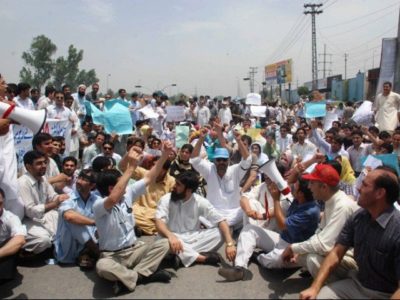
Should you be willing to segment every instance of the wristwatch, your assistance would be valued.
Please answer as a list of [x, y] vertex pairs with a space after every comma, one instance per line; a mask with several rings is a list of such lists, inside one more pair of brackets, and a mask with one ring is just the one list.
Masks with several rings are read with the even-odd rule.
[[226, 243], [226, 247], [231, 247], [236, 245], [232, 242], [228, 242], [230, 243]]

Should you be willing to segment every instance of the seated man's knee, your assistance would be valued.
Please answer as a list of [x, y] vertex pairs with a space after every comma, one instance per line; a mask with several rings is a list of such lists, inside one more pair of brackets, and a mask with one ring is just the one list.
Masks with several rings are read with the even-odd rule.
[[36, 254], [42, 253], [44, 251], [52, 247], [52, 239], [49, 237], [51, 236], [42, 236], [35, 241], [37, 241], [33, 251]]
[[101, 277], [104, 271], [108, 270], [109, 269], [109, 265], [108, 263], [109, 259], [101, 258], [97, 261], [96, 266], [96, 270], [97, 274]]

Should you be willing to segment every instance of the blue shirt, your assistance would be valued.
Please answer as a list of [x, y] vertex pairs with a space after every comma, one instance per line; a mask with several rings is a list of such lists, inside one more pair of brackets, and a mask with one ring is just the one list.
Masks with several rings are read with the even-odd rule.
[[319, 222], [320, 214], [320, 209], [315, 201], [307, 202], [300, 205], [297, 200], [294, 200], [288, 210], [285, 222], [286, 228], [281, 234], [281, 238], [290, 244], [304, 241], [310, 238], [315, 232], [317, 228]]
[[104, 203], [108, 197], [103, 198], [96, 202], [93, 208], [94, 216], [99, 236], [99, 246], [100, 250], [113, 251], [133, 245], [136, 240], [134, 229], [135, 222], [133, 212], [129, 210], [132, 206], [133, 200], [146, 193], [146, 185], [144, 180], [142, 179], [128, 186], [124, 195], [120, 202], [108, 210], [104, 207]]
[[89, 198], [86, 202], [82, 200], [78, 192], [74, 189], [70, 194], [70, 198], [62, 203], [59, 208], [59, 217], [57, 231], [55, 239], [55, 245], [56, 259], [63, 263], [74, 263], [82, 250], [86, 242], [91, 239], [96, 242], [95, 234], [96, 228], [95, 226], [73, 224], [64, 220], [64, 213], [67, 211], [72, 210], [88, 218], [94, 219], [93, 208], [94, 203], [101, 198], [92, 192]]

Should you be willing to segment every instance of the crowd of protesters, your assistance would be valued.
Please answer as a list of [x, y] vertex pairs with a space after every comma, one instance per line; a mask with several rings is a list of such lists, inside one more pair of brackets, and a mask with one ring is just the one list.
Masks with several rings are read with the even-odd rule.
[[[8, 84], [1, 77], [0, 96], [2, 102], [24, 109], [27, 116], [30, 110], [46, 109], [47, 118], [71, 121], [71, 138], [66, 146], [64, 137], [41, 132], [33, 137], [31, 150], [23, 155], [23, 166], [18, 167], [12, 129], [14, 121], [3, 114], [0, 125], [0, 284], [13, 279], [18, 263], [53, 258], [60, 264], [76, 264], [83, 270], [95, 269], [99, 276], [113, 282], [113, 292], [118, 295], [122, 290], [133, 291], [138, 284], [171, 281], [171, 273], [159, 267], [163, 261], [176, 269], [197, 264], [205, 264], [219, 267], [218, 274], [228, 281], [245, 280], [249, 275], [248, 264], [252, 260], [264, 268], [300, 268], [304, 276], [312, 276], [314, 280], [310, 288], [299, 292], [301, 298], [381, 298], [400, 297], [400, 245], [398, 200], [399, 196], [399, 177], [397, 173], [400, 156], [400, 95], [391, 91], [391, 82], [385, 82], [373, 105], [375, 118], [368, 124], [358, 124], [351, 119], [356, 107], [351, 101], [344, 104], [327, 101], [326, 110], [336, 114], [337, 120], [327, 125], [324, 118], [304, 119], [305, 103], [323, 100], [325, 96], [316, 91], [296, 104], [284, 104], [279, 100], [266, 103], [265, 116], [254, 117], [245, 99], [198, 97], [182, 97], [173, 103], [164, 94], [142, 95], [134, 92], [129, 96], [123, 87], [114, 95], [100, 96], [98, 83], [93, 84], [89, 92], [84, 84], [74, 91], [66, 84], [60, 91], [48, 85], [43, 96], [26, 83]], [[127, 103], [133, 126], [131, 134], [106, 133], [102, 124], [94, 124], [91, 115], [91, 103], [102, 111], [105, 101], [116, 98]], [[394, 162], [375, 167], [365, 166], [363, 159], [370, 155], [382, 155], [396, 153]], [[186, 120], [179, 122], [166, 122], [168, 105], [183, 106]], [[178, 148], [175, 128], [179, 125], [189, 127], [188, 141]], [[224, 258], [217, 251], [222, 247], [233, 267], [220, 266]], [[276, 181], [281, 175], [290, 187], [290, 192], [283, 191]], [[158, 116], [148, 119], [140, 110], [146, 107]], [[272, 161], [279, 173], [265, 168], [266, 163]], [[142, 235], [154, 236], [149, 243], [139, 239]]]

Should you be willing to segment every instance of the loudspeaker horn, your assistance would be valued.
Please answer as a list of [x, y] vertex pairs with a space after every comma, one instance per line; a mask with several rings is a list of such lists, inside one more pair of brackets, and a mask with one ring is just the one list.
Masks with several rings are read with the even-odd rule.
[[271, 159], [264, 164], [259, 167], [259, 171], [260, 171], [267, 175], [278, 187], [278, 188], [283, 195], [288, 195], [286, 194], [290, 193], [290, 188], [280, 173], [276, 165], [275, 160], [276, 159]]
[[0, 102], [0, 116], [4, 116], [2, 117], [5, 118], [11, 119], [19, 123], [24, 126], [28, 127], [33, 133], [35, 135], [41, 131], [46, 121], [47, 113], [47, 109], [35, 110], [29, 110], [18, 107], [14, 107], [4, 102]]

